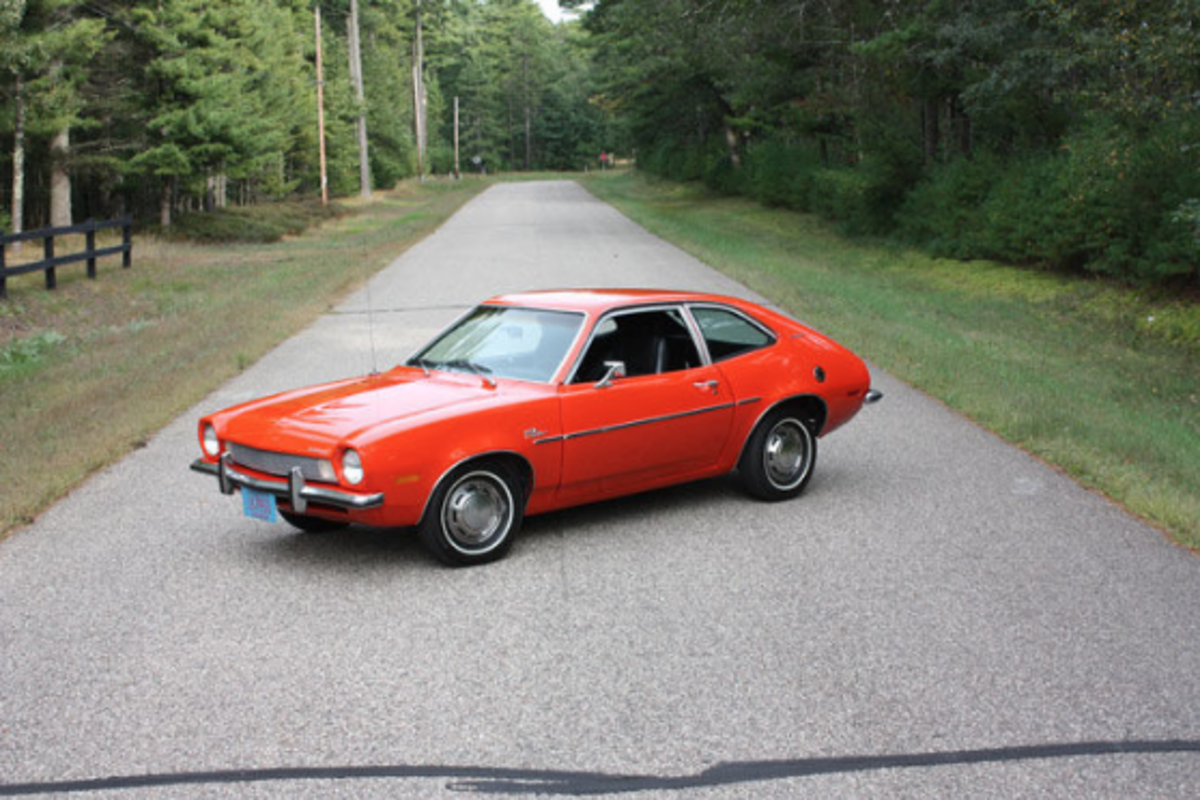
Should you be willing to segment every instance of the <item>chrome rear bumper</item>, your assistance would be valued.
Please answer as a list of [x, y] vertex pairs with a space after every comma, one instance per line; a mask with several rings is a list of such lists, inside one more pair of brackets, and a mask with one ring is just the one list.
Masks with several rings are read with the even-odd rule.
[[383, 493], [369, 494], [358, 494], [308, 485], [299, 467], [293, 467], [286, 482], [260, 479], [239, 472], [233, 467], [230, 453], [224, 453], [218, 462], [214, 463], [199, 459], [192, 463], [190, 468], [194, 471], [216, 477], [222, 494], [232, 494], [236, 486], [271, 494], [288, 502], [295, 513], [305, 514], [309, 502], [351, 510], [365, 510], [382, 506], [384, 499]]

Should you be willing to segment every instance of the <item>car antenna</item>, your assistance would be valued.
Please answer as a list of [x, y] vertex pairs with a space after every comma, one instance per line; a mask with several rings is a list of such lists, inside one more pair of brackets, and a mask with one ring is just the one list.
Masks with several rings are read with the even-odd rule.
[[373, 278], [368, 267], [365, 242], [363, 246], [362, 261], [364, 271], [367, 277], [366, 282], [367, 315], [369, 343], [371, 364], [370, 375], [374, 376], [379, 374], [373, 322], [373, 299], [372, 288]]

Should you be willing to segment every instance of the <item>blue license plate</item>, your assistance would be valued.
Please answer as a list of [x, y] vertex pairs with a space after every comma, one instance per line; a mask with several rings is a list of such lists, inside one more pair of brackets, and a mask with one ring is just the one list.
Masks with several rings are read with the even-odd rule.
[[241, 492], [245, 516], [266, 522], [273, 523], [278, 521], [276, 498], [272, 494], [243, 487]]

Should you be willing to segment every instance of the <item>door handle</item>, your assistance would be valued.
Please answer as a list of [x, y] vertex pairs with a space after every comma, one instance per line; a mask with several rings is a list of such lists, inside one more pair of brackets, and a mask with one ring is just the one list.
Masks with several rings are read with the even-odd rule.
[[694, 386], [699, 389], [708, 389], [712, 394], [717, 394], [720, 382], [714, 379], [709, 380], [694, 382]]

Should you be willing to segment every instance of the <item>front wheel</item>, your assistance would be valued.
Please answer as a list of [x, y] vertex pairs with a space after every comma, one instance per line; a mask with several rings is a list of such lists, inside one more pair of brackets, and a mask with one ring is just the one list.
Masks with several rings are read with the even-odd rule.
[[504, 464], [490, 461], [465, 466], [457, 470], [439, 486], [419, 527], [419, 532], [425, 546], [440, 560], [452, 566], [464, 566], [486, 563], [503, 557], [510, 547], [523, 519], [524, 505], [520, 482]]
[[817, 455], [817, 437], [802, 419], [781, 410], [770, 415], [757, 426], [748, 441], [739, 463], [739, 474], [746, 490], [754, 496], [767, 501], [777, 501], [792, 498], [801, 493], [812, 475]]

